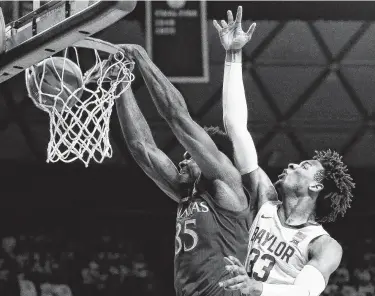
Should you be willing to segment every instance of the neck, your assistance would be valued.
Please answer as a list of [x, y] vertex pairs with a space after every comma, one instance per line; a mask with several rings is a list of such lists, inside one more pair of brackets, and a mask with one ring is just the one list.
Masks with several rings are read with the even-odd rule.
[[182, 197], [187, 197], [192, 195], [194, 187], [194, 184], [182, 183], [180, 183], [180, 193]]
[[297, 197], [294, 195], [283, 195], [283, 201], [282, 206], [279, 210], [278, 214], [281, 221], [287, 225], [296, 226], [310, 222], [315, 222], [314, 211], [315, 213], [315, 203], [313, 199], [309, 196]]

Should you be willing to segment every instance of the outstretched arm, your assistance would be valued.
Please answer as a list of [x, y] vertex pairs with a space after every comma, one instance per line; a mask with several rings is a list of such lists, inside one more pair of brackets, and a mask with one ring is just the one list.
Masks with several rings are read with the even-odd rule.
[[242, 7], [239, 6], [235, 20], [233, 20], [232, 12], [228, 10], [228, 24], [223, 19], [220, 26], [214, 19], [214, 25], [218, 31], [223, 46], [226, 51], [223, 86], [223, 119], [225, 128], [233, 143], [235, 163], [242, 175], [244, 185], [250, 193], [252, 206], [255, 207], [256, 202], [258, 205], [258, 210], [267, 200], [277, 200], [277, 195], [271, 181], [262, 169], [258, 167], [258, 161], [257, 152], [251, 135], [247, 128], [248, 116], [247, 106], [242, 74], [242, 47], [250, 40], [256, 26], [254, 22], [246, 33], [242, 29], [241, 25], [242, 17]]
[[206, 178], [212, 180], [221, 180], [233, 190], [237, 199], [230, 205], [230, 209], [236, 210], [242, 206], [244, 201], [247, 205], [246, 199], [241, 186], [240, 174], [227, 157], [219, 151], [217, 147], [209, 135], [190, 116], [184, 99], [180, 93], [169, 81], [150, 59], [145, 51], [142, 47], [134, 45], [122, 45], [123, 49], [129, 54], [130, 58], [134, 59], [142, 75], [154, 102], [160, 114], [167, 122], [176, 137], [190, 154], [199, 167]]
[[157, 147], [155, 143], [149, 127], [137, 104], [132, 91], [130, 87], [116, 100], [117, 111], [123, 133], [127, 146], [136, 162], [143, 170], [169, 197], [178, 202], [181, 198], [179, 188], [179, 174], [177, 169], [171, 160], [159, 149]]
[[299, 273], [292, 285], [282, 284], [270, 284], [257, 281], [249, 277], [244, 267], [238, 259], [234, 257], [225, 258], [230, 264], [226, 266], [226, 270], [233, 272], [234, 277], [219, 284], [229, 290], [241, 290], [242, 295], [257, 296], [265, 295], [266, 296], [282, 296], [286, 295], [295, 296], [319, 296], [324, 290], [332, 273], [338, 268], [342, 257], [342, 249], [338, 242], [328, 236], [325, 235], [318, 238], [311, 244], [310, 251], [310, 260]]
[[223, 19], [220, 26], [215, 19], [213, 24], [218, 31], [223, 46], [226, 51], [223, 86], [223, 118], [225, 129], [232, 140], [234, 147], [236, 165], [242, 175], [253, 171], [258, 168], [257, 154], [253, 140], [247, 128], [248, 116], [245, 92], [242, 74], [242, 47], [250, 40], [256, 26], [254, 22], [246, 33], [242, 30], [241, 24], [242, 18], [242, 7], [238, 6], [236, 18], [234, 21], [232, 13], [229, 9], [227, 13], [228, 19], [228, 24]]

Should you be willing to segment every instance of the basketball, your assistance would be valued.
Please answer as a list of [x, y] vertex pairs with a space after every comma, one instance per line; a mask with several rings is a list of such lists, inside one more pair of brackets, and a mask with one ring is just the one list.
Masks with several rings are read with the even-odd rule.
[[167, 4], [173, 9], [180, 9], [184, 7], [186, 3], [186, 1], [182, 0], [173, 1], [171, 0], [167, 0]]
[[61, 111], [65, 105], [70, 108], [74, 106], [77, 100], [81, 96], [83, 91], [82, 87], [83, 85], [82, 74], [79, 66], [69, 59], [62, 57], [51, 57], [27, 69], [25, 73], [26, 77], [26, 83], [28, 94], [38, 107], [43, 106], [48, 108], [53, 107], [59, 111]]

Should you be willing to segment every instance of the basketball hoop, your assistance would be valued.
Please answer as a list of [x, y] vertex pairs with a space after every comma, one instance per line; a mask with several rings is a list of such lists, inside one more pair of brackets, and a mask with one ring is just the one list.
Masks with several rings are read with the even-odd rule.
[[[114, 102], [121, 94], [127, 90], [134, 78], [132, 72], [135, 63], [128, 60], [120, 48], [112, 44], [93, 38], [88, 38], [77, 43], [72, 46], [76, 61], [79, 67], [79, 58], [77, 48], [81, 47], [90, 48], [95, 52], [95, 65], [80, 77], [83, 83], [73, 91], [65, 91], [70, 89], [64, 80], [66, 67], [71, 61], [63, 63], [61, 75], [57, 74], [60, 90], [55, 94], [43, 92], [42, 84], [45, 78], [45, 70], [37, 82], [36, 72], [33, 66], [27, 69], [25, 74], [28, 93], [37, 107], [49, 114], [50, 120], [50, 139], [47, 150], [47, 162], [54, 162], [61, 161], [69, 163], [79, 159], [88, 167], [91, 160], [101, 164], [106, 157], [112, 157], [112, 149], [109, 139], [109, 124]], [[108, 59], [102, 60], [98, 51], [109, 53]], [[64, 50], [64, 59], [67, 59], [68, 48]], [[50, 58], [46, 58], [42, 63], [51, 63]], [[46, 104], [46, 97], [52, 104]], [[36, 90], [31, 88], [36, 85]]]

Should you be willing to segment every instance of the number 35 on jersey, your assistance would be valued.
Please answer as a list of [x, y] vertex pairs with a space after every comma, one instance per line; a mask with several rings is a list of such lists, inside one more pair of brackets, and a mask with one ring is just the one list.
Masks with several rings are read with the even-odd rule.
[[178, 255], [182, 249], [186, 252], [192, 251], [197, 245], [199, 239], [197, 234], [193, 229], [195, 228], [196, 224], [196, 219], [189, 219], [191, 220], [186, 220], [182, 222], [177, 222], [176, 225], [175, 247], [175, 255]]

